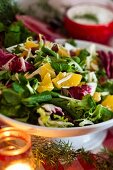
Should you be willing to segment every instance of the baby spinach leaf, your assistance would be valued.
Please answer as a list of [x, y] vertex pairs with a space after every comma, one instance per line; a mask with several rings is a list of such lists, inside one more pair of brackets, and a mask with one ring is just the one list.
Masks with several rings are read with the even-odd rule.
[[15, 81], [12, 85], [13, 90], [19, 94], [23, 94], [25, 90], [24, 90], [20, 84], [16, 82]]
[[21, 96], [17, 93], [14, 91], [10, 89], [3, 89], [2, 94], [3, 97], [8, 104], [14, 105], [18, 105], [21, 101]]
[[51, 96], [50, 92], [46, 91], [47, 92], [44, 92], [40, 94], [33, 95], [27, 98], [23, 98], [22, 101], [22, 103], [28, 107], [38, 106], [40, 104], [38, 103], [46, 102], [52, 100], [52, 96]]
[[15, 119], [18, 120], [25, 122], [27, 122], [27, 121], [29, 117], [29, 115], [31, 112], [27, 107], [20, 105], [16, 105], [16, 106], [9, 104], [4, 104], [6, 105], [1, 105], [0, 108], [0, 113], [2, 113], [4, 115]]
[[51, 64], [53, 69], [54, 69], [56, 73], [63, 72], [63, 71], [67, 71], [69, 69], [69, 65], [65, 63], [56, 62], [52, 62]]
[[15, 44], [19, 44], [20, 42], [20, 32], [7, 31], [9, 32], [5, 33], [5, 37], [4, 42], [5, 47], [9, 47], [15, 45]]

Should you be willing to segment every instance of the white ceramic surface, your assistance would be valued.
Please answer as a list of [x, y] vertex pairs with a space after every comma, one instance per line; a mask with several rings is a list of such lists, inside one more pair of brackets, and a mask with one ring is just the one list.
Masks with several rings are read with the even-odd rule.
[[52, 139], [55, 141], [61, 141], [66, 143], [70, 143], [71, 144], [73, 148], [77, 149], [84, 148], [86, 150], [90, 150], [96, 153], [96, 152], [100, 151], [100, 150], [102, 147], [102, 143], [104, 140], [107, 134], [107, 130], [105, 130], [100, 132], [94, 133], [93, 133], [85, 135], [73, 137], [69, 137], [59, 138]]
[[[27, 131], [31, 134], [32, 134], [45, 137], [59, 138], [66, 137], [73, 137], [77, 136], [88, 135], [101, 132], [113, 126], [113, 119], [112, 119], [108, 121], [97, 124], [92, 125], [83, 127], [79, 127], [63, 128], [59, 128], [43, 127], [29, 124], [20, 122], [7, 117], [0, 114], [0, 121], [1, 121], [8, 125], [13, 126], [20, 129]], [[91, 43], [92, 42], [82, 41], [77, 41], [78, 47], [83, 47], [88, 48]], [[109, 50], [113, 51], [113, 49], [109, 47], [97, 44], [96, 43], [97, 50], [102, 49], [100, 50], [109, 51]], [[61, 40], [56, 40], [56, 42], [62, 43], [66, 40], [59, 39]], [[12, 47], [8, 49], [11, 50], [12, 48]]]

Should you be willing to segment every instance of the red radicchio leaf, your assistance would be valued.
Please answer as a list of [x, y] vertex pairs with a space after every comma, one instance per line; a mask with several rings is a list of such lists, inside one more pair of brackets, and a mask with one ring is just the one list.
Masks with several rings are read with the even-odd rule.
[[113, 78], [113, 54], [110, 50], [109, 52], [109, 56], [111, 61], [110, 62], [110, 69], [111, 77], [109, 78]]
[[[34, 66], [30, 63], [26, 62], [23, 58], [20, 58], [14, 54], [12, 54], [2, 49], [0, 49], [0, 70], [4, 70], [3, 69], [9, 70], [13, 72], [24, 72], [29, 71], [34, 69]], [[23, 60], [23, 65], [22, 63]], [[23, 66], [24, 63], [24, 68]]]
[[105, 69], [106, 73], [108, 77], [109, 78], [113, 78], [113, 52], [109, 51], [110, 52], [105, 52], [101, 50], [102, 51], [98, 51], [99, 56], [101, 60], [102, 64]]
[[65, 115], [64, 114], [61, 108], [56, 106], [52, 104], [44, 104], [42, 107], [47, 111], [51, 113], [52, 114], [56, 114], [61, 116]]
[[81, 100], [83, 96], [84, 96], [91, 93], [91, 87], [87, 85], [81, 85], [83, 86], [78, 86], [70, 87], [68, 90], [69, 93], [72, 98], [79, 99]]

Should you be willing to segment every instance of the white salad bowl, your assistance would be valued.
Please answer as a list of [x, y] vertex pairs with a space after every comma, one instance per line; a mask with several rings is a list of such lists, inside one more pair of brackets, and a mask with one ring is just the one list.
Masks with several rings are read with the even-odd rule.
[[[111, 127], [113, 126], [113, 119], [100, 123], [86, 126], [82, 127], [74, 127], [64, 128], [60, 128], [44, 127], [30, 124], [26, 123], [23, 123], [7, 117], [1, 114], [0, 115], [0, 122], [1, 122], [9, 126], [12, 126], [19, 129], [27, 131], [29, 134], [34, 135], [45, 137], [55, 138], [55, 139], [59, 140], [59, 138], [66, 141], [68, 140], [73, 143], [73, 147], [74, 145], [76, 148], [85, 147], [88, 151], [89, 149], [93, 149], [96, 147], [101, 144], [106, 135], [106, 130]], [[78, 46], [78, 47], [85, 48], [89, 47], [92, 43], [87, 41], [76, 41]], [[98, 50], [104, 50], [105, 52], [110, 51], [112, 51], [113, 53], [113, 49], [104, 45], [96, 44], [97, 51]], [[63, 43], [65, 40], [61, 39], [59, 39], [55, 41], [59, 43]], [[7, 49], [10, 51], [14, 48], [12, 47], [11, 47]]]

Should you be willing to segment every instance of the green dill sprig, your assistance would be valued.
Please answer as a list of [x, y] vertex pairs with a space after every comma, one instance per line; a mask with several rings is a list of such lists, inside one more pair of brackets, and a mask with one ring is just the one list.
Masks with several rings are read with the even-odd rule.
[[33, 136], [32, 138], [32, 142], [33, 146], [32, 149], [36, 164], [38, 164], [46, 162], [47, 165], [48, 163], [48, 166], [57, 166], [58, 162], [60, 161], [62, 165], [70, 165], [75, 159], [79, 157], [82, 160], [86, 162], [86, 164], [90, 165], [96, 169], [99, 170], [112, 170], [113, 168], [113, 151], [112, 151], [105, 149], [100, 152], [101, 153], [95, 154], [94, 154], [89, 151], [85, 151], [83, 148], [81, 149], [76, 150], [72, 148], [72, 146], [68, 141], [68, 143], [61, 141], [52, 141], [50, 140], [52, 139]]
[[43, 162], [44, 160], [49, 164], [53, 165], [57, 163], [59, 161], [61, 161], [64, 165], [64, 163], [66, 164], [70, 164], [75, 158], [75, 153], [72, 148], [71, 144], [60, 141], [58, 142], [54, 142], [47, 138], [35, 137], [35, 135], [32, 139], [33, 146], [32, 151], [33, 149], [33, 153], [35, 157], [36, 162]]

